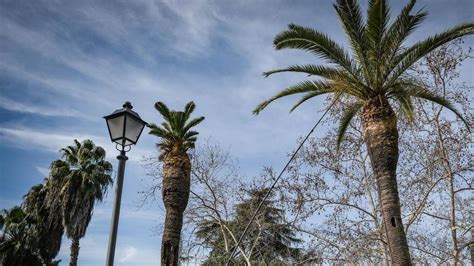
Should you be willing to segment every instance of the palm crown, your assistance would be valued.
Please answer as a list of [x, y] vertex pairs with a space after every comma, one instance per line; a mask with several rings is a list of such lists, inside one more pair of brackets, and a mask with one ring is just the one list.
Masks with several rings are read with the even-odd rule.
[[80, 237], [84, 236], [87, 226], [91, 218], [94, 202], [103, 200], [108, 187], [112, 182], [111, 174], [112, 170], [112, 165], [104, 159], [106, 154], [104, 149], [95, 145], [91, 140], [86, 140], [81, 143], [74, 139], [75, 145], [60, 150], [65, 161], [55, 161], [52, 166], [52, 175], [63, 174], [67, 174], [65, 178], [61, 193], [63, 201], [64, 218], [64, 223], [67, 234], [71, 237]]
[[202, 122], [206, 118], [200, 117], [190, 120], [190, 117], [195, 108], [195, 103], [192, 101], [187, 103], [183, 111], [178, 111], [170, 110], [163, 102], [156, 102], [154, 106], [157, 111], [162, 115], [165, 121], [159, 126], [153, 124], [149, 124], [148, 127], [152, 130], [148, 133], [157, 136], [161, 138], [161, 142], [157, 144], [161, 149], [162, 153], [159, 160], [163, 160], [167, 154], [173, 151], [185, 152], [190, 149], [194, 148], [195, 142], [197, 139], [198, 132], [192, 130], [190, 129]]
[[288, 25], [288, 30], [282, 32], [275, 37], [274, 45], [277, 50], [288, 48], [293, 49], [302, 49], [328, 61], [332, 65], [293, 65], [283, 69], [278, 69], [263, 73], [267, 77], [273, 74], [283, 72], [297, 72], [322, 78], [317, 80], [308, 80], [287, 88], [262, 103], [253, 111], [256, 115], [275, 100], [290, 95], [304, 93], [303, 97], [292, 107], [292, 111], [309, 99], [320, 95], [332, 93], [338, 97], [342, 95], [353, 99], [352, 103], [347, 107], [342, 115], [339, 129], [338, 140], [339, 145], [350, 122], [368, 100], [378, 97], [384, 97], [394, 100], [398, 105], [401, 111], [410, 122], [413, 118], [413, 108], [412, 101], [413, 97], [429, 100], [445, 107], [454, 112], [467, 126], [466, 122], [450, 102], [426, 89], [421, 82], [407, 74], [407, 70], [420, 59], [435, 49], [448, 42], [457, 38], [474, 33], [474, 23], [468, 23], [459, 25], [421, 41], [415, 43], [409, 47], [404, 46], [405, 40], [427, 16], [426, 12], [420, 10], [412, 14], [416, 0], [411, 0], [390, 25], [390, 10], [386, 0], [370, 0], [366, 20], [363, 19], [361, 10], [356, 0], [338, 0], [334, 6], [349, 41], [352, 52], [352, 57], [338, 44], [332, 40], [325, 34], [312, 29], [292, 24]]

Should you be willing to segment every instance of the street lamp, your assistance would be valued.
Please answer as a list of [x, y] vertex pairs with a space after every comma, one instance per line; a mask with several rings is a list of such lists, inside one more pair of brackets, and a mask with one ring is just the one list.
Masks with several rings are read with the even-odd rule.
[[116, 157], [119, 161], [117, 176], [117, 183], [115, 193], [116, 193], [114, 203], [111, 228], [110, 232], [107, 256], [107, 266], [113, 266], [116, 242], [121, 201], [123, 183], [125, 167], [125, 163], [128, 158], [125, 154], [131, 149], [131, 145], [136, 144], [146, 124], [136, 112], [132, 111], [132, 107], [131, 103], [127, 101], [123, 106], [123, 108], [115, 111], [111, 114], [103, 118], [106, 120], [110, 137], [112, 142], [116, 143], [116, 149], [120, 151], [120, 155]]

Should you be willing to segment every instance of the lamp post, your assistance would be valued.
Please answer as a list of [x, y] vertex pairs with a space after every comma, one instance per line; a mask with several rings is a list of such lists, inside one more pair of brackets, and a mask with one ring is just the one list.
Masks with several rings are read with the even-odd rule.
[[128, 158], [125, 153], [131, 149], [131, 145], [136, 144], [146, 124], [136, 112], [132, 111], [132, 106], [130, 102], [125, 102], [122, 109], [118, 109], [111, 114], [103, 118], [106, 120], [110, 137], [112, 142], [116, 143], [116, 149], [120, 151], [120, 155], [116, 157], [119, 161], [115, 194], [115, 198], [113, 208], [112, 220], [109, 238], [106, 266], [113, 266], [116, 242], [120, 210], [122, 191], [125, 167], [125, 163]]

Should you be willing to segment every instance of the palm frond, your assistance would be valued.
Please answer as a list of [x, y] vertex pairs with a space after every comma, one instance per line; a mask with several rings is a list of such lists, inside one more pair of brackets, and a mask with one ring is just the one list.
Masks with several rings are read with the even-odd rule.
[[195, 109], [196, 106], [194, 102], [192, 101], [188, 102], [185, 106], [184, 110], [185, 116], [185, 120], [188, 120], [191, 114]]
[[413, 87], [408, 87], [406, 90], [407, 95], [418, 98], [424, 99], [438, 104], [448, 109], [454, 113], [465, 125], [469, 132], [470, 132], [470, 127], [468, 123], [463, 117], [460, 112], [456, 109], [450, 101], [445, 98], [434, 93], [420, 86], [411, 86]]
[[189, 140], [189, 138], [190, 138], [199, 134], [198, 132], [194, 131], [189, 131], [185, 133], [184, 138], [184, 139]]
[[288, 30], [282, 32], [275, 37], [274, 41], [274, 45], [277, 50], [288, 48], [291, 49], [301, 49], [313, 53], [322, 58], [327, 60], [332, 63], [337, 64], [349, 72], [354, 75], [356, 68], [348, 55], [341, 46], [334, 41], [330, 39], [327, 35], [312, 29], [293, 24], [289, 24]]
[[349, 125], [352, 120], [361, 108], [362, 107], [362, 103], [360, 102], [356, 102], [346, 107], [341, 117], [337, 135], [337, 150], [339, 150], [341, 144], [346, 132]]
[[414, 110], [413, 103], [412, 103], [410, 95], [403, 89], [393, 90], [392, 94], [395, 99], [398, 103], [400, 107], [401, 112], [402, 112], [409, 123], [412, 123], [414, 120]]
[[164, 117], [168, 119], [171, 119], [171, 116], [170, 111], [166, 105], [162, 102], [156, 102], [154, 106], [157, 111]]
[[383, 36], [386, 31], [390, 16], [390, 9], [388, 5], [386, 0], [370, 0], [369, 3], [367, 23], [367, 36], [369, 43], [371, 51], [374, 55], [378, 53], [381, 47], [380, 48], [381, 41]]
[[329, 79], [333, 79], [346, 76], [347, 74], [342, 71], [344, 70], [337, 68], [324, 66], [320, 65], [315, 65], [310, 64], [306, 65], [293, 65], [283, 69], [277, 69], [265, 72], [262, 74], [266, 77], [276, 73], [287, 72], [294, 72], [307, 74], [309, 76], [318, 76], [323, 77]]
[[367, 55], [368, 60], [371, 66], [370, 71], [371, 72], [370, 85], [376, 90], [382, 90], [381, 82], [381, 77], [382, 67], [384, 67], [380, 62], [382, 53], [385, 48], [381, 46], [382, 39], [384, 34], [385, 34], [390, 15], [390, 11], [388, 6], [386, 0], [370, 0], [369, 3], [367, 25], [366, 30], [369, 47]]
[[149, 133], [149, 134], [164, 138], [166, 138], [170, 137], [170, 132], [163, 129], [164, 128], [156, 127], [152, 127]]
[[366, 32], [366, 26], [363, 19], [359, 4], [354, 0], [338, 0], [334, 7], [342, 24], [346, 34], [347, 35], [353, 51], [362, 68], [366, 80], [370, 80], [369, 69], [369, 63], [367, 60], [367, 52], [368, 46]]
[[183, 130], [184, 132], [188, 132], [192, 127], [194, 127], [200, 123], [206, 118], [202, 116], [203, 117], [196, 118], [192, 120], [186, 124]]
[[414, 6], [417, 0], [410, 0], [412, 1], [403, 8], [401, 13], [392, 24], [383, 37], [381, 46], [383, 47], [382, 57], [380, 61], [382, 66], [383, 66], [381, 76], [382, 80], [385, 80], [390, 72], [395, 66], [393, 62], [394, 58], [397, 54], [403, 43], [406, 39], [424, 20], [427, 17], [428, 13], [420, 10], [414, 15], [409, 15]]
[[404, 52], [396, 56], [394, 64], [396, 66], [390, 74], [385, 85], [389, 86], [393, 84], [405, 71], [420, 59], [437, 48], [455, 39], [459, 38], [463, 36], [474, 34], [474, 23], [467, 23], [459, 25], [447, 30], [443, 33], [437, 34], [422, 41], [416, 43]]
[[295, 105], [294, 104], [290, 110], [290, 114], [292, 112], [302, 104], [308, 100], [312, 98], [323, 94], [327, 93], [329, 92], [323, 91], [319, 91], [317, 92], [312, 92], [306, 93]]
[[330, 84], [324, 81], [305, 81], [289, 87], [283, 90], [269, 99], [265, 101], [260, 104], [254, 109], [253, 113], [257, 115], [272, 102], [283, 97], [295, 94], [309, 92], [326, 92], [332, 89], [331, 88]]

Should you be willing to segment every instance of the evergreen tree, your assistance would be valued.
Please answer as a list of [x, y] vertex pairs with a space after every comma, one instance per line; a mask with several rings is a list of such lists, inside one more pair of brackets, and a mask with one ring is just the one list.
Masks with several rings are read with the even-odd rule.
[[[243, 240], [241, 245], [246, 254], [250, 254], [251, 261], [256, 264], [281, 263], [288, 263], [293, 261], [300, 253], [301, 250], [292, 246], [301, 242], [296, 236], [289, 224], [285, 223], [284, 218], [284, 210], [277, 208], [274, 200], [272, 200], [271, 196], [265, 200], [260, 210], [249, 228]], [[229, 255], [225, 251], [222, 235], [217, 224], [211, 221], [203, 221], [196, 233], [206, 246], [211, 248], [210, 257], [203, 263], [206, 265], [213, 265], [225, 262]], [[235, 232], [242, 232], [255, 211], [269, 189], [267, 188], [248, 190], [248, 198], [239, 203], [235, 207], [235, 218], [225, 224]], [[241, 258], [236, 257], [233, 262], [237, 264], [244, 263]]]

